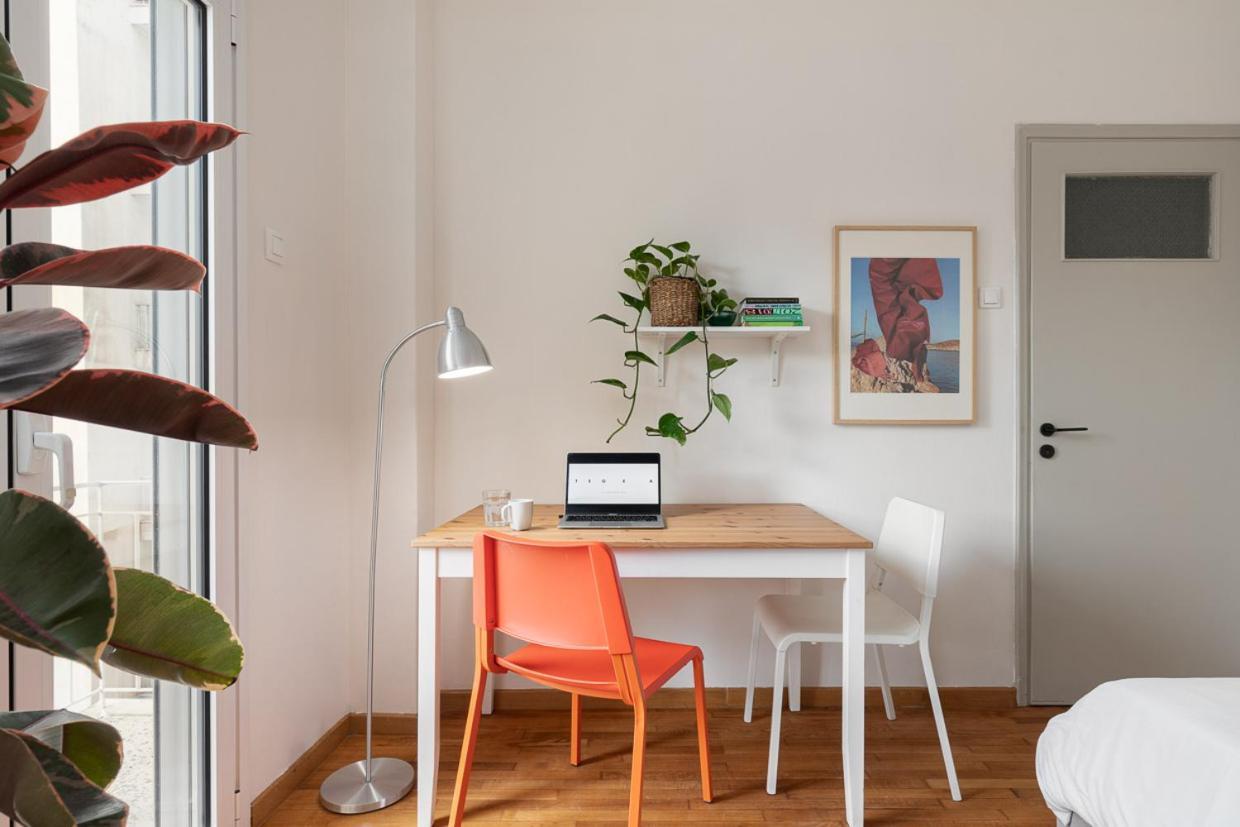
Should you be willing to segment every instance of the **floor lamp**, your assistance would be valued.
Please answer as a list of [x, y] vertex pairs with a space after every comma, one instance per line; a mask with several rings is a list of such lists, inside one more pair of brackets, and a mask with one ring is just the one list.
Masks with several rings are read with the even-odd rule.
[[370, 547], [367, 669], [366, 758], [336, 770], [324, 781], [320, 789], [320, 803], [325, 809], [342, 814], [361, 814], [381, 809], [396, 803], [410, 791], [414, 782], [414, 768], [402, 759], [372, 756], [375, 601], [380, 479], [384, 423], [384, 400], [387, 374], [393, 359], [403, 347], [421, 333], [439, 327], [447, 329], [438, 351], [437, 370], [439, 378], [461, 378], [489, 371], [493, 367], [483, 344], [465, 324], [462, 312], [457, 307], [448, 307], [444, 319], [420, 327], [405, 336], [390, 352], [383, 364], [380, 379], [374, 462]]

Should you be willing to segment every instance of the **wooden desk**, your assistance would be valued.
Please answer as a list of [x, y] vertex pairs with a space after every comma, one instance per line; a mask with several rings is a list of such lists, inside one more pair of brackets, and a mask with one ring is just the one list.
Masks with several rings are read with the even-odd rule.
[[[555, 527], [562, 509], [552, 505], [536, 505], [532, 529], [518, 533], [528, 539], [603, 541], [615, 549], [618, 569], [623, 578], [843, 579], [843, 611], [842, 732], [846, 808], [849, 824], [857, 827], [864, 822], [864, 645], [865, 553], [871, 542], [801, 504], [721, 504], [717, 505], [665, 505], [666, 530], [560, 530]], [[413, 540], [419, 558], [418, 609], [418, 728], [417, 807], [419, 824], [432, 825], [439, 758], [440, 677], [439, 669], [440, 579], [472, 577], [472, 540], [484, 528], [481, 505]], [[800, 707], [800, 660], [789, 651], [789, 707], [795, 711]]]

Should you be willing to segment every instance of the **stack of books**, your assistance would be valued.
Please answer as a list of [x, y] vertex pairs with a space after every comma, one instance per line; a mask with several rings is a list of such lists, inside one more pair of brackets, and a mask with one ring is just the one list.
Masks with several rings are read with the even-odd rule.
[[785, 298], [751, 297], [742, 301], [738, 309], [739, 315], [739, 323], [743, 326], [770, 326], [775, 327], [798, 326], [803, 325], [802, 307], [799, 298]]

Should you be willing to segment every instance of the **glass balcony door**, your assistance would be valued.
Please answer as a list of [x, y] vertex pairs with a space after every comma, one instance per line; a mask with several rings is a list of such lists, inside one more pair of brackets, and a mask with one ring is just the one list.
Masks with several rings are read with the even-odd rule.
[[[11, 0], [17, 11], [10, 19], [10, 37], [29, 78], [51, 90], [39, 143], [53, 147], [96, 125], [119, 122], [207, 117], [206, 7], [194, 0]], [[194, 591], [206, 593], [209, 581], [208, 451], [202, 446], [67, 420], [42, 418], [35, 428], [69, 435], [73, 445], [76, 493], [69, 508], [101, 541], [114, 564], [154, 571]], [[206, 825], [210, 816], [209, 703], [203, 693], [103, 667], [102, 679], [63, 659], [42, 663], [26, 658], [16, 662], [14, 682], [22, 683], [22, 670], [44, 670], [38, 693], [43, 703], [92, 714], [116, 726], [125, 738], [125, 764], [110, 791], [130, 804], [131, 827]], [[12, 289], [11, 307], [33, 307], [48, 304], [66, 309], [86, 322], [92, 332], [92, 346], [80, 367], [137, 369], [200, 385], [207, 384], [207, 279], [203, 294], [66, 287]], [[100, 201], [36, 212], [41, 215], [13, 217], [10, 241], [40, 240], [85, 249], [156, 243], [205, 260], [209, 247], [206, 161], [175, 169], [158, 181]], [[44, 492], [68, 504], [69, 487], [50, 463], [29, 478], [10, 476], [16, 486]], [[29, 707], [29, 698], [14, 698], [14, 704]]]

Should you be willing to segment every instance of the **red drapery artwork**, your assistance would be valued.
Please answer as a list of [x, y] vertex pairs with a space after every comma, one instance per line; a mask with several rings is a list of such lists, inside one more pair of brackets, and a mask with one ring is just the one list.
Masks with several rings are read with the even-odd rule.
[[[944, 292], [937, 261], [932, 258], [872, 258], [869, 267], [869, 280], [879, 327], [885, 339], [887, 357], [910, 362], [918, 382], [923, 378], [927, 347], [930, 337], [930, 325], [928, 312], [921, 302], [941, 298]], [[853, 365], [863, 372], [876, 377], [887, 376], [886, 363], [874, 340], [865, 340], [853, 355]]]

